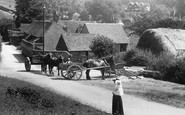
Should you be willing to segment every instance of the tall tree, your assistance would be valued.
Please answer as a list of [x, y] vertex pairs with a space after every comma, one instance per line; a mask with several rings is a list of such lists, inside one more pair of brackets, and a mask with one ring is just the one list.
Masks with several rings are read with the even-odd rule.
[[143, 12], [140, 14], [135, 16], [134, 18], [134, 22], [132, 26], [130, 27], [136, 34], [141, 35], [146, 29], [155, 28], [156, 28], [156, 22], [169, 18], [169, 10], [163, 5], [152, 5], [151, 7], [151, 11], [149, 12]]
[[92, 16], [93, 20], [97, 21], [102, 20], [104, 22], [111, 22], [115, 21], [113, 19], [113, 15], [117, 13], [118, 12], [114, 3], [109, 1], [103, 0], [92, 0], [94, 1], [89, 1], [85, 2], [85, 8], [86, 10], [89, 14], [90, 15]]
[[62, 15], [64, 10], [70, 13], [69, 14], [71, 17], [74, 12], [80, 12], [80, 8], [81, 8], [77, 0], [15, 0], [16, 5], [16, 9], [17, 15], [21, 23], [22, 22], [26, 22], [24, 23], [31, 22], [34, 20], [42, 20], [43, 18], [43, 7], [45, 4], [45, 18], [51, 20], [53, 17], [53, 12], [56, 11], [60, 14]]

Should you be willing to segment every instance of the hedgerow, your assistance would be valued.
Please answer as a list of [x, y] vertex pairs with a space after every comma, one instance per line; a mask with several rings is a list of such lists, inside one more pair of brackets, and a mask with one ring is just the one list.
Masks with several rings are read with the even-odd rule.
[[[146, 66], [146, 69], [150, 70], [159, 71], [161, 76], [151, 76], [151, 77], [167, 81], [183, 84], [185, 84], [185, 76], [184, 78], [185, 72], [185, 58], [177, 58], [174, 56], [164, 52], [159, 55], [155, 55], [150, 51], [145, 51], [138, 49], [134, 49], [127, 51], [124, 56], [123, 59], [129, 67], [130, 66]], [[159, 74], [155, 74], [158, 75], [159, 75]]]

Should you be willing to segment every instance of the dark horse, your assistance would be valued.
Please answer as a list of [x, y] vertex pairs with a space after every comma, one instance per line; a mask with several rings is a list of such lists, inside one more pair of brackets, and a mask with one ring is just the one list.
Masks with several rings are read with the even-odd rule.
[[53, 67], [55, 67], [56, 65], [58, 72], [58, 77], [60, 75], [59, 72], [59, 67], [60, 63], [63, 63], [64, 61], [64, 60], [63, 56], [59, 56], [58, 58], [56, 57], [51, 58], [49, 62], [49, 72], [50, 74], [54, 74], [53, 71]]
[[104, 77], [104, 75], [106, 68], [101, 66], [110, 66], [110, 69], [113, 71], [115, 71], [115, 64], [113, 58], [113, 56], [109, 56], [101, 59], [90, 59], [86, 60], [83, 64], [84, 68], [85, 66], [87, 69], [86, 71], [86, 78], [87, 80], [91, 80], [91, 78], [89, 74], [90, 73], [90, 69], [88, 69], [89, 68], [96, 68], [97, 67], [96, 71], [97, 70], [100, 70], [102, 75], [102, 79], [106, 79]]
[[40, 61], [41, 59], [41, 72], [45, 72], [46, 74], [47, 70], [47, 65], [49, 65], [50, 61], [50, 60], [52, 57], [52, 53], [47, 53], [49, 54], [42, 55]]

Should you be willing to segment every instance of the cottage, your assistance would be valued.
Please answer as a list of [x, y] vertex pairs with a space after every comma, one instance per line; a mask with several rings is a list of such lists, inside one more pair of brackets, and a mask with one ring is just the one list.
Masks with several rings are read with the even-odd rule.
[[84, 34], [91, 34], [102, 35], [107, 37], [113, 40], [113, 42], [115, 42], [117, 46], [120, 50], [121, 51], [126, 51], [127, 47], [129, 43], [129, 40], [124, 30], [122, 25], [121, 24], [111, 23], [85, 23], [82, 29], [81, 33]]
[[149, 29], [144, 32], [141, 36], [137, 45], [138, 48], [143, 49], [151, 50], [154, 54], [158, 54], [162, 52], [167, 52], [176, 56], [183, 56], [185, 51], [185, 40], [184, 38], [185, 34], [185, 30], [177, 29], [162, 28], [158, 28], [156, 29]]

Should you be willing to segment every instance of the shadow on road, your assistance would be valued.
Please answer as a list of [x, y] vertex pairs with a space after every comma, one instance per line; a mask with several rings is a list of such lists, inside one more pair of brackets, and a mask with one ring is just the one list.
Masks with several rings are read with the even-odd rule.
[[[49, 77], [53, 77], [55, 76], [48, 74], [44, 74], [40, 72], [42, 71], [36, 70], [31, 70], [28, 72], [39, 75], [44, 75]], [[23, 70], [19, 70], [16, 72], [27, 72], [29, 71]]]
[[68, 80], [62, 77], [55, 77], [50, 79], [55, 80]]

